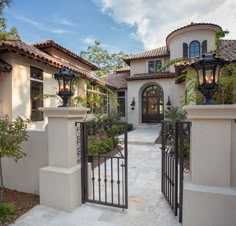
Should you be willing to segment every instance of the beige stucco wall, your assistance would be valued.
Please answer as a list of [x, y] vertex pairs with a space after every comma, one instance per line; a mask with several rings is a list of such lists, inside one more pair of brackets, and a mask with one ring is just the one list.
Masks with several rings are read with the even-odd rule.
[[162, 64], [163, 66], [169, 62], [169, 57], [164, 57], [162, 58], [145, 59], [137, 60], [132, 60], [130, 63], [130, 74], [131, 76], [135, 74], [149, 73], [148, 72], [148, 61], [155, 60], [162, 60]]
[[[132, 125], [136, 126], [143, 122], [142, 121], [141, 114], [142, 116], [142, 108], [141, 110], [142, 104], [142, 93], [145, 88], [150, 85], [156, 84], [161, 86], [164, 92], [164, 106], [166, 107], [165, 105], [168, 99], [168, 95], [169, 96], [172, 103], [173, 103], [177, 102], [178, 98], [175, 98], [175, 80], [174, 78], [172, 79], [156, 79], [147, 81], [143, 80], [135, 81], [129, 81], [128, 84], [127, 111], [128, 109], [128, 122], [134, 124]], [[136, 104], [135, 106], [135, 110], [131, 110], [130, 105], [133, 99], [134, 96]], [[180, 88], [178, 92], [180, 93]]]
[[13, 160], [4, 158], [2, 162], [3, 166], [3, 172], [4, 186], [11, 189], [30, 193], [35, 194], [39, 194], [39, 169], [48, 165], [48, 147], [47, 126], [45, 130], [31, 131], [28, 132], [29, 138], [27, 142], [23, 143], [22, 147], [22, 151], [23, 151], [28, 155], [17, 162]]
[[[3, 60], [12, 65], [12, 71], [8, 73], [3, 73], [0, 77], [0, 98], [1, 110], [2, 114], [6, 114], [10, 115], [13, 119], [19, 117], [30, 119], [31, 111], [30, 86], [30, 66], [32, 66], [43, 70], [43, 77], [44, 75], [43, 84], [44, 85], [43, 90], [44, 94], [56, 94], [58, 87], [58, 83], [53, 77], [54, 73], [58, 72], [58, 69], [53, 68], [49, 66], [35, 61], [28, 58], [17, 55], [12, 53], [9, 53], [2, 56]], [[59, 96], [54, 98], [49, 98], [44, 100], [44, 107], [54, 107], [60, 105], [60, 100]], [[85, 92], [86, 86], [84, 79], [80, 77], [78, 91], [75, 93], [81, 96], [85, 96]], [[38, 122], [32, 122], [31, 125], [32, 128], [42, 128], [46, 125], [47, 121], [40, 121]]]
[[67, 55], [56, 49], [49, 48], [44, 50], [44, 51], [48, 53], [53, 56], [53, 57], [62, 59], [73, 64], [83, 68], [84, 69], [91, 71], [91, 67], [75, 59], [74, 58]]
[[236, 188], [236, 124], [234, 120], [232, 120], [232, 129], [231, 138], [232, 144], [231, 148], [232, 146], [231, 153], [231, 186], [235, 188]]

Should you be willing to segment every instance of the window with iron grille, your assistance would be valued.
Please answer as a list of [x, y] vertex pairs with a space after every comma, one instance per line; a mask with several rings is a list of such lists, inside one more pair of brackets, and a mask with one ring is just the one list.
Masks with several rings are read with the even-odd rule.
[[38, 109], [39, 107], [43, 107], [43, 99], [41, 98], [37, 98], [43, 95], [43, 70], [34, 67], [30, 67], [30, 78], [31, 76], [30, 85], [30, 89], [31, 107], [31, 121], [42, 121], [44, 120], [43, 116], [43, 112]]

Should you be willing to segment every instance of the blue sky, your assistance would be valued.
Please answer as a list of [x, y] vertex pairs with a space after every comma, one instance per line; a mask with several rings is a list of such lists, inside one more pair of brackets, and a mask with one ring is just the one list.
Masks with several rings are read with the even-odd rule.
[[68, 49], [78, 54], [82, 50], [86, 50], [87, 46], [91, 44], [96, 40], [100, 41], [103, 47], [111, 52], [123, 51], [129, 53], [136, 53], [155, 48], [165, 45], [165, 38], [169, 33], [178, 28], [194, 22], [205, 22], [218, 24], [225, 30], [229, 30], [230, 32], [226, 39], [236, 39], [236, 0], [178, 0], [178, 5], [176, 5], [176, 0], [66, 0], [14, 0], [10, 8], [4, 11], [4, 15], [8, 21], [8, 25], [17, 27], [21, 36], [22, 40], [28, 43], [32, 43], [44, 40], [51, 39]]
[[134, 39], [131, 34], [135, 32], [135, 26], [132, 27], [123, 23], [117, 23], [109, 15], [101, 13], [99, 9], [99, 5], [96, 2], [88, 0], [41, 0], [37, 1], [21, 0], [13, 0], [13, 3], [10, 8], [4, 11], [4, 16], [6, 17], [8, 26], [16, 26], [20, 35], [22, 40], [28, 43], [32, 43], [44, 40], [51, 39], [76, 53], [86, 49], [88, 45], [94, 43], [94, 39], [99, 40], [104, 48], [112, 52], [123, 51], [129, 53], [133, 53], [143, 51], [143, 47], [142, 42]]

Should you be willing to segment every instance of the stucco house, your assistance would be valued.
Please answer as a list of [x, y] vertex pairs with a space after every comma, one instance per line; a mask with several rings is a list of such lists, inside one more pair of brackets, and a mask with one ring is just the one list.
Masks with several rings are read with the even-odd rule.
[[[32, 127], [43, 128], [46, 124], [42, 112], [38, 111], [38, 107], [59, 106], [57, 98], [39, 99], [35, 100], [34, 97], [44, 94], [55, 94], [57, 90], [57, 81], [51, 76], [61, 68], [67, 68], [80, 77], [76, 95], [87, 98], [95, 93], [101, 95], [103, 104], [100, 108], [99, 113], [107, 113], [117, 111], [121, 116], [123, 120], [133, 124], [135, 126], [145, 123], [160, 123], [164, 116], [164, 112], [168, 99], [172, 106], [180, 106], [180, 100], [185, 94], [185, 83], [177, 79], [179, 73], [176, 67], [172, 66], [168, 67], [163, 71], [159, 70], [169, 62], [174, 59], [184, 57], [198, 57], [207, 52], [211, 52], [215, 50], [215, 33], [223, 30], [219, 25], [208, 23], [191, 23], [172, 32], [166, 38], [166, 45], [158, 48], [140, 53], [123, 58], [128, 66], [117, 70], [113, 73], [102, 78], [97, 76], [92, 72], [99, 69], [97, 66], [85, 60], [51, 40], [41, 42], [32, 44], [28, 44], [20, 40], [14, 41], [5, 41], [0, 43], [0, 114], [7, 114], [14, 118], [21, 116], [33, 120]], [[236, 61], [236, 40], [222, 40], [220, 50], [222, 57], [229, 61]], [[106, 86], [113, 90], [117, 97], [118, 106], [114, 105], [106, 90], [94, 88], [94, 84], [99, 84], [102, 86]], [[90, 106], [90, 113], [94, 112], [94, 108]], [[85, 82], [90, 80], [90, 84]]]
[[[0, 114], [7, 114], [13, 119], [19, 116], [32, 120], [32, 127], [43, 128], [46, 123], [42, 112], [37, 109], [40, 107], [59, 106], [58, 99], [54, 98], [43, 99], [35, 99], [35, 97], [47, 94], [56, 94], [58, 87], [57, 81], [52, 76], [62, 68], [67, 68], [79, 77], [79, 83], [75, 95], [85, 97], [90, 92], [95, 92], [92, 86], [88, 87], [86, 80], [93, 84], [99, 84], [103, 86], [113, 87], [106, 82], [93, 74], [93, 70], [99, 70], [99, 68], [93, 64], [85, 60], [51, 40], [33, 44], [28, 44], [20, 40], [15, 41], [5, 41], [0, 43]], [[106, 103], [108, 99], [107, 93], [101, 93]], [[103, 111], [107, 114], [107, 109]]]
[[[160, 123], [163, 118], [166, 105], [169, 99], [172, 106], [180, 106], [180, 100], [185, 94], [185, 83], [177, 79], [179, 74], [178, 67], [171, 66], [162, 71], [158, 70], [167, 64], [168, 62], [177, 58], [183, 58], [198, 57], [207, 52], [214, 52], [216, 48], [215, 45], [215, 33], [223, 30], [219, 25], [208, 23], [191, 23], [172, 32], [166, 37], [166, 45], [155, 49], [129, 56], [124, 59], [128, 66], [118, 70], [111, 74], [105, 77], [106, 81], [114, 85], [117, 89], [118, 102], [122, 104], [118, 108], [118, 112], [120, 112], [124, 119], [136, 126], [145, 123]], [[231, 62], [236, 61], [236, 40], [222, 40], [220, 48], [221, 57]], [[131, 104], [135, 102], [135, 107]]]

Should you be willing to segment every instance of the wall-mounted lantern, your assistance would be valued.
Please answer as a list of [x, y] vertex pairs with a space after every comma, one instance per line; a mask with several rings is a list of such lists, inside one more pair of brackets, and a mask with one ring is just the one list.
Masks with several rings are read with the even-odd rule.
[[71, 96], [73, 96], [72, 85], [74, 80], [76, 76], [68, 70], [66, 69], [61, 69], [59, 72], [54, 74], [54, 78], [58, 81], [59, 92], [57, 92], [57, 95], [61, 97], [63, 101], [63, 104], [60, 106], [58, 107], [68, 107], [68, 101]]
[[219, 74], [221, 67], [225, 64], [225, 60], [221, 58], [215, 57], [215, 54], [205, 54], [201, 56], [203, 57], [190, 65], [196, 70], [198, 78], [198, 88], [200, 92], [204, 95], [205, 99], [205, 100], [203, 104], [209, 105], [207, 104], [213, 104], [212, 97], [218, 86]]
[[136, 109], [135, 108], [135, 97], [133, 97], [133, 99], [130, 105], [132, 110]]
[[169, 110], [171, 107], [170, 95], [169, 97], [168, 95], [168, 100], [166, 104], [166, 108]]

